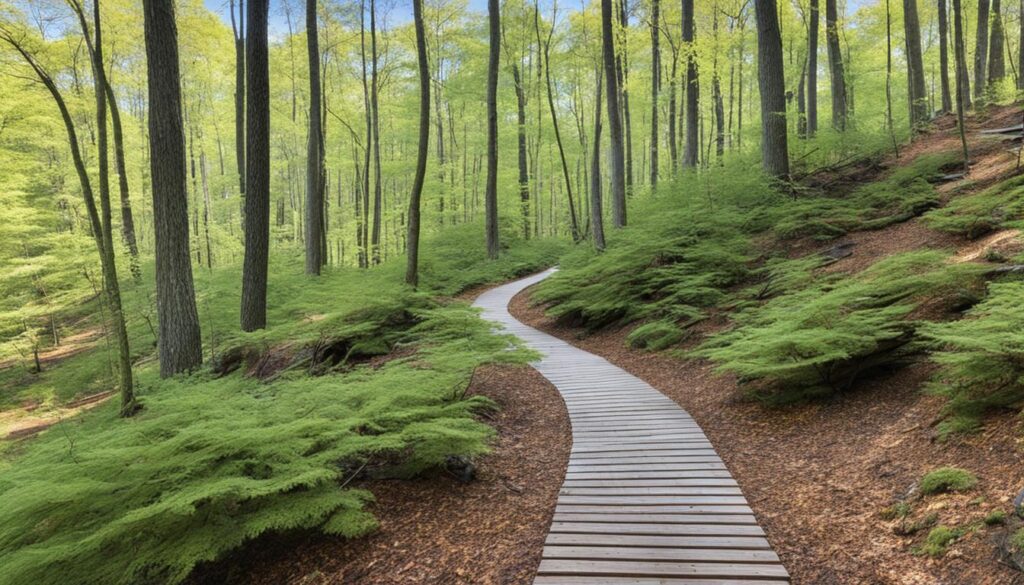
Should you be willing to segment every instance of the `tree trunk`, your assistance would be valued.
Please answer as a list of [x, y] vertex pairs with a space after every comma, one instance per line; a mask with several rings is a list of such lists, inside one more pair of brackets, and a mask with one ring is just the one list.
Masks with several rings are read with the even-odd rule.
[[324, 202], [324, 162], [321, 102], [320, 59], [318, 35], [317, 0], [306, 0], [306, 21], [309, 80], [310, 85], [309, 122], [307, 148], [305, 228], [305, 273], [319, 276], [322, 267], [325, 263], [323, 246]]
[[520, 211], [522, 215], [522, 227], [524, 239], [529, 239], [530, 229], [530, 195], [529, 172], [527, 159], [526, 112], [526, 98], [523, 83], [518, 64], [512, 62], [511, 67], [517, 104], [517, 131], [518, 187], [520, 198]]
[[246, 147], [245, 136], [245, 81], [246, 77], [245, 58], [246, 51], [244, 30], [245, 26], [244, 10], [245, 6], [245, 0], [239, 0], [238, 9], [238, 24], [235, 20], [234, 0], [229, 0], [229, 10], [234, 38], [236, 56], [235, 103], [235, 124], [236, 158], [240, 193], [244, 198], [246, 177], [245, 152]]
[[917, 11], [916, 0], [903, 0], [907, 64], [908, 70], [908, 95], [911, 127], [916, 131], [920, 130], [922, 125], [926, 124], [929, 118], [929, 109], [926, 91], [921, 46], [920, 28]]
[[948, 0], [938, 0], [938, 19], [940, 54], [940, 61], [941, 111], [945, 114], [953, 111], [948, 68], [949, 70], [948, 45], [949, 31], [947, 9], [947, 4]]
[[651, 31], [652, 44], [651, 87], [651, 127], [650, 150], [650, 182], [652, 188], [657, 188], [659, 167], [659, 94], [661, 81], [660, 26], [660, 5], [659, 0], [652, 0]]
[[360, 222], [362, 246], [360, 250], [360, 266], [364, 268], [369, 267], [370, 257], [369, 227], [370, 223], [370, 180], [371, 154], [373, 141], [372, 122], [372, 114], [366, 53], [365, 0], [362, 0], [360, 6], [360, 36], [361, 58], [361, 75], [363, 92], [365, 127], [366, 131], [361, 192], [362, 197], [361, 206], [362, 213]]
[[628, 23], [627, 4], [628, 0], [618, 0], [618, 12], [622, 38], [622, 53], [615, 53], [619, 76], [617, 80], [621, 99], [620, 103], [621, 113], [623, 119], [624, 135], [625, 187], [627, 193], [632, 193], [634, 181], [631, 114], [629, 103], [628, 80], [629, 71], [627, 38]]
[[694, 0], [682, 0], [682, 40], [687, 62], [685, 77], [685, 139], [682, 163], [683, 167], [695, 168], [698, 164], [699, 138], [698, 120], [699, 112], [699, 81], [697, 71], [696, 57], [693, 44], [695, 39], [694, 22]]
[[1001, 4], [1000, 0], [991, 0], [991, 33], [990, 40], [988, 72], [988, 83], [990, 86], [1002, 80], [1006, 76], [1004, 47], [1005, 39], [1002, 23], [1001, 8]]
[[156, 256], [156, 286], [160, 375], [166, 377], [195, 369], [202, 363], [202, 343], [189, 254], [189, 235], [184, 135], [181, 114], [181, 94], [174, 0], [144, 0], [149, 110], [149, 135]]
[[600, 66], [595, 71], [597, 88], [595, 94], [595, 101], [594, 132], [592, 144], [590, 182], [590, 214], [594, 246], [598, 250], [604, 250], [606, 246], [603, 221], [603, 199], [600, 162], [600, 146], [602, 127], [601, 107], [602, 93], [602, 82], [603, 76]]
[[501, 38], [500, 9], [499, 0], [488, 0], [489, 34], [489, 51], [486, 96], [487, 120], [487, 171], [485, 193], [485, 227], [487, 251], [489, 259], [497, 259], [499, 252], [497, 181], [498, 145], [497, 96], [498, 69], [500, 65], [500, 46]]
[[986, 85], [986, 77], [988, 58], [988, 37], [989, 15], [990, 5], [989, 0], [978, 0], [978, 10], [976, 38], [976, 46], [974, 60], [974, 94], [975, 98], [982, 98]]
[[[568, 167], [567, 158], [564, 150], [555, 104], [550, 71], [550, 45], [554, 30], [554, 23], [552, 27], [543, 46], [544, 67], [548, 104], [564, 179], [570, 213], [570, 222], [571, 234], [574, 242], [578, 242], [581, 237], [580, 227], [573, 195], [572, 184]], [[539, 7], [535, 5], [535, 27], [539, 46], [541, 43], [538, 11]], [[553, 16], [552, 22], [556, 21]]]
[[380, 264], [381, 256], [382, 184], [380, 147], [379, 112], [379, 80], [378, 61], [375, 0], [370, 0], [371, 46], [371, 101], [373, 140], [374, 174], [373, 224], [371, 237], [372, 259], [373, 264]]
[[846, 130], [847, 116], [847, 96], [843, 60], [839, 39], [838, 18], [837, 4], [836, 0], [826, 0], [826, 30], [827, 48], [831, 77], [832, 105], [832, 124], [834, 129], [841, 131]]
[[[785, 85], [781, 34], [779, 26], [777, 9], [775, 0], [758, 0], [755, 5], [758, 40], [758, 78], [761, 97], [762, 141], [763, 167], [768, 174], [778, 178], [786, 178], [789, 173], [787, 134]], [[835, 0], [826, 0], [830, 3]]]
[[[118, 348], [121, 395], [121, 416], [129, 416], [135, 411], [134, 384], [130, 355], [129, 343], [120, 293], [120, 287], [117, 274], [112, 231], [112, 213], [110, 196], [109, 175], [106, 86], [107, 82], [104, 68], [102, 32], [99, 0], [94, 0], [93, 9], [94, 44], [91, 51], [94, 77], [94, 91], [96, 99], [96, 110], [98, 173], [100, 199], [100, 224], [101, 228], [104, 282], [112, 316], [112, 324]], [[84, 35], [88, 38], [89, 34], [82, 17]]]
[[1021, 0], [1020, 5], [1019, 13], [1021, 16], [1021, 20], [1019, 28], [1018, 51], [1018, 64], [1017, 89], [1024, 89], [1024, 0]]
[[108, 103], [110, 107], [111, 119], [114, 136], [114, 143], [115, 163], [118, 176], [122, 227], [121, 225], [122, 238], [129, 252], [130, 270], [136, 280], [141, 279], [141, 271], [139, 261], [139, 255], [129, 189], [125, 158], [123, 131], [119, 109], [111, 85], [107, 79], [105, 86]]
[[625, 168], [622, 120], [619, 102], [619, 93], [613, 31], [612, 0], [601, 0], [602, 20], [602, 49], [605, 72], [611, 147], [612, 222], [614, 227], [619, 228], [626, 226], [626, 211], [625, 200], [626, 192], [624, 172]]
[[420, 89], [418, 148], [417, 161], [409, 205], [408, 219], [406, 283], [414, 288], [418, 287], [418, 267], [420, 224], [421, 196], [425, 177], [429, 145], [430, 115], [430, 78], [422, 6], [422, 0], [413, 0], [414, 21]]
[[954, 47], [957, 84], [956, 85], [957, 116], [963, 156], [963, 171], [965, 175], [969, 172], [969, 153], [966, 139], [965, 122], [965, 110], [969, 105], [969, 88], [966, 83], [968, 78], [966, 71], [966, 58], [961, 5], [961, 0], [952, 0], [954, 24]]
[[673, 47], [673, 59], [670, 73], [668, 114], [667, 118], [668, 126], [668, 138], [671, 167], [671, 172], [674, 175], [678, 167], [678, 155], [676, 114], [677, 108], [676, 88], [677, 82], [678, 51]]
[[819, 0], [810, 0], [808, 32], [808, 62], [807, 67], [806, 104], [806, 132], [808, 137], [813, 137], [816, 133], [818, 126], [817, 74], [818, 70], [818, 55], [820, 19]]
[[270, 127], [268, 49], [268, 0], [249, 0], [247, 7], [246, 30], [246, 155], [245, 244], [242, 281], [241, 325], [244, 332], [265, 328], [269, 242], [269, 133]]

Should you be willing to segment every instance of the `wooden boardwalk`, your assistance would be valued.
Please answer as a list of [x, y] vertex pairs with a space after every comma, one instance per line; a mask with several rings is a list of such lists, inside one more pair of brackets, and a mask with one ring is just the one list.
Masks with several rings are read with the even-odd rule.
[[739, 487], [695, 421], [674, 402], [643, 381], [603, 359], [517, 321], [506, 308], [513, 295], [552, 274], [548, 271], [490, 290], [476, 300], [486, 319], [497, 322], [545, 356], [533, 366], [558, 388], [565, 401], [572, 425], [573, 447], [534, 585], [780, 585], [788, 583], [788, 574], [766, 539]]

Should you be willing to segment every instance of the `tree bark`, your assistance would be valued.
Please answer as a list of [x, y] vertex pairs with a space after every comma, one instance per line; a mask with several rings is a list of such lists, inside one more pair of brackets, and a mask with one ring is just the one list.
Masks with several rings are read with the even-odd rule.
[[659, 172], [659, 93], [661, 81], [660, 22], [660, 0], [652, 0], [651, 18], [652, 57], [651, 74], [652, 78], [651, 85], [651, 127], [650, 150], [650, 181], [652, 188], [657, 187]]
[[624, 172], [625, 168], [622, 120], [619, 99], [619, 93], [613, 31], [612, 0], [601, 0], [602, 22], [602, 50], [605, 73], [611, 148], [612, 223], [614, 227], [619, 228], [626, 226], [626, 209], [625, 202], [626, 192]]
[[1019, 14], [1022, 15], [1019, 28], [1018, 51], [1018, 64], [1017, 89], [1024, 89], [1024, 0], [1020, 0], [1020, 5]]
[[694, 168], [698, 165], [699, 139], [698, 119], [699, 113], [699, 80], [697, 70], [696, 57], [693, 44], [695, 39], [694, 22], [694, 0], [682, 0], [682, 40], [687, 62], [684, 84], [685, 88], [685, 138], [682, 163], [683, 167]]
[[125, 159], [123, 132], [119, 109], [111, 85], [107, 79], [105, 86], [107, 101], [110, 107], [111, 120], [114, 138], [115, 167], [118, 175], [120, 202], [122, 239], [129, 252], [130, 270], [136, 280], [141, 279], [141, 272], [138, 248], [135, 230], [134, 217], [131, 204], [128, 180]]
[[320, 58], [318, 33], [317, 0], [306, 0], [306, 22], [308, 63], [310, 90], [308, 139], [307, 144], [305, 231], [305, 273], [318, 276], [325, 263], [323, 246], [324, 204], [324, 162], [321, 99]]
[[530, 195], [529, 172], [527, 157], [526, 114], [526, 98], [523, 83], [518, 64], [514, 62], [511, 64], [517, 105], [517, 138], [518, 188], [520, 199], [520, 210], [522, 217], [522, 229], [524, 239], [529, 239], [530, 231]]
[[820, 18], [819, 0], [810, 0], [808, 32], [808, 54], [806, 96], [806, 132], [808, 137], [813, 137], [816, 133], [818, 126], [817, 74], [818, 70], [818, 54]]
[[787, 135], [785, 86], [781, 33], [779, 26], [776, 0], [758, 0], [755, 5], [758, 40], [758, 78], [761, 97], [762, 147], [763, 167], [768, 174], [778, 178], [786, 178], [789, 174]]
[[487, 120], [487, 171], [485, 193], [485, 227], [487, 254], [490, 259], [497, 259], [499, 252], [499, 245], [497, 197], [498, 130], [497, 117], [497, 92], [498, 70], [500, 63], [500, 47], [501, 37], [500, 8], [498, 0], [488, 0], [489, 40], [489, 51], [486, 96]]
[[847, 122], [847, 94], [842, 53], [839, 38], [837, 2], [833, 0], [826, 0], [826, 30], [827, 48], [831, 77], [832, 105], [832, 122], [833, 128], [839, 131], [845, 131]]
[[921, 36], [917, 10], [916, 0], [903, 0], [904, 11], [905, 45], [908, 73], [908, 95], [911, 127], [918, 132], [929, 119], [929, 109], [926, 91], [921, 45]]
[[234, 101], [235, 109], [235, 124], [236, 158], [240, 193], [244, 198], [245, 190], [246, 169], [245, 160], [245, 81], [246, 77], [245, 58], [245, 21], [244, 16], [245, 0], [239, 0], [238, 7], [238, 22], [236, 26], [234, 7], [234, 0], [229, 0], [229, 10], [234, 38], [236, 57], [236, 72]]
[[252, 331], [266, 327], [266, 304], [269, 249], [269, 133], [270, 127], [268, 49], [268, 0], [249, 0], [247, 7], [246, 30], [246, 155], [245, 244], [242, 281], [241, 324], [243, 331]]
[[963, 171], [965, 175], [969, 173], [969, 153], [966, 139], [965, 122], [965, 111], [969, 104], [969, 88], [967, 84], [966, 59], [961, 4], [961, 0], [952, 0], [954, 24], [954, 47], [957, 85], [956, 83], [956, 101], [958, 124], [963, 156]]
[[991, 26], [990, 45], [988, 54], [989, 58], [988, 69], [988, 84], [991, 85], [1002, 80], [1006, 76], [1004, 47], [1005, 39], [1002, 23], [1001, 8], [1001, 4], [1000, 0], [991, 0]]
[[429, 145], [430, 115], [430, 77], [422, 5], [422, 0], [413, 0], [414, 21], [420, 89], [418, 146], [416, 167], [410, 197], [408, 217], [407, 254], [407, 264], [405, 278], [406, 283], [414, 288], [418, 287], [418, 266], [420, 227], [421, 197], [425, 177]]
[[380, 147], [379, 101], [378, 97], [379, 89], [379, 80], [375, 0], [370, 0], [371, 46], [371, 99], [373, 138], [374, 180], [373, 219], [371, 238], [372, 258], [373, 264], [381, 264], [381, 227], [383, 198]]
[[938, 19], [940, 56], [941, 112], [948, 113], [953, 111], [951, 92], [950, 88], [948, 47], [949, 31], [947, 8], [947, 4], [948, 0], [938, 0]]
[[980, 98], [984, 95], [984, 91], [986, 86], [986, 77], [988, 58], [988, 33], [990, 6], [989, 0], [978, 0], [977, 26], [976, 37], [976, 45], [974, 61], [974, 94], [975, 98]]
[[195, 369], [202, 363], [202, 345], [189, 252], [188, 204], [184, 137], [181, 113], [181, 94], [177, 35], [173, 0], [145, 0], [144, 4], [149, 110], [149, 135], [156, 259], [156, 287], [160, 373], [164, 377]]
[[625, 182], [626, 192], [631, 194], [634, 182], [631, 113], [629, 103], [628, 80], [629, 70], [627, 36], [628, 27], [627, 0], [617, 0], [619, 20], [623, 40], [621, 53], [615, 52], [618, 72], [618, 88], [620, 95], [620, 105], [624, 131], [623, 137], [624, 141]]
[[596, 81], [594, 127], [593, 143], [591, 157], [590, 188], [590, 214], [594, 246], [599, 251], [604, 250], [606, 246], [603, 219], [603, 199], [600, 162], [600, 146], [602, 127], [602, 81], [603, 77], [601, 67], [595, 69]]

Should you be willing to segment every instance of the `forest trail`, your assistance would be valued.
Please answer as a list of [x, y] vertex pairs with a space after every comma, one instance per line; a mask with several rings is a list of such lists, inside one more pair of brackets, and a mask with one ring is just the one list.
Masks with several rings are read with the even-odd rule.
[[768, 542], [739, 487], [696, 422], [673, 401], [641, 380], [603, 359], [517, 321], [508, 311], [508, 304], [518, 292], [552, 275], [553, 269], [484, 292], [475, 303], [485, 319], [497, 322], [545, 357], [532, 365], [556, 386], [565, 401], [572, 425], [573, 446], [566, 474], [534, 584], [543, 585], [630, 583], [634, 585], [654, 584], [720, 583], [774, 585], [788, 583], [788, 574]]

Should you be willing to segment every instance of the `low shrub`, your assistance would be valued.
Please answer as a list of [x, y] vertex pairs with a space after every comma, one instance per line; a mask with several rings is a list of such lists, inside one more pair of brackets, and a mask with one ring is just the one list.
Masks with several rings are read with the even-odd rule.
[[639, 326], [628, 335], [627, 342], [630, 347], [655, 351], [660, 351], [678, 343], [684, 338], [684, 333], [675, 323], [666, 321], [656, 321]]
[[942, 366], [928, 390], [949, 399], [944, 409], [947, 417], [938, 427], [941, 434], [977, 430], [985, 413], [997, 409], [1020, 409], [1024, 404], [1024, 316], [1020, 308], [1024, 305], [1024, 281], [990, 283], [986, 298], [967, 312], [965, 318], [956, 321], [925, 324], [921, 329], [921, 336], [934, 351], [931, 358]]
[[962, 531], [942, 525], [933, 528], [929, 533], [924, 544], [920, 547], [919, 552], [927, 555], [936, 557], [944, 554], [949, 545], [962, 536]]
[[716, 361], [719, 371], [736, 374], [741, 382], [766, 399], [788, 401], [828, 393], [848, 387], [864, 372], [896, 360], [914, 337], [916, 326], [913, 313], [926, 302], [952, 301], [963, 289], [974, 286], [982, 269], [971, 265], [949, 265], [940, 252], [915, 252], [885, 259], [859, 274], [839, 279], [825, 278], [813, 285], [747, 309], [736, 315], [734, 328], [709, 338], [693, 355]]
[[1024, 176], [1017, 176], [992, 186], [977, 194], [955, 198], [942, 208], [931, 211], [924, 216], [924, 220], [929, 226], [939, 230], [962, 235], [973, 239], [1000, 228], [1019, 226], [1021, 217], [1024, 212]]

